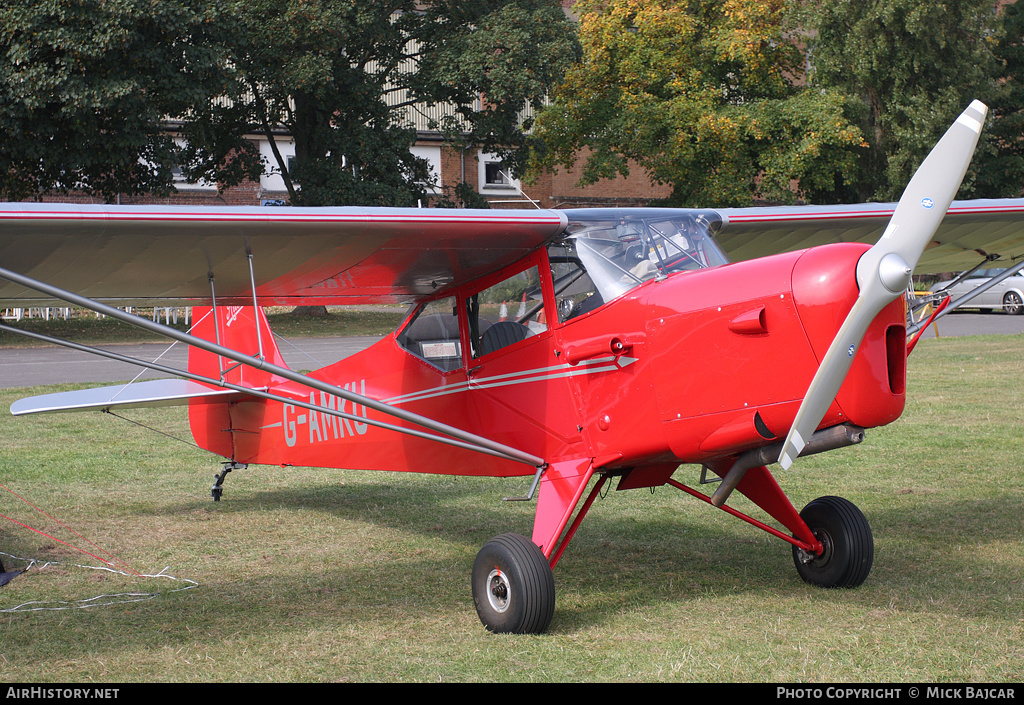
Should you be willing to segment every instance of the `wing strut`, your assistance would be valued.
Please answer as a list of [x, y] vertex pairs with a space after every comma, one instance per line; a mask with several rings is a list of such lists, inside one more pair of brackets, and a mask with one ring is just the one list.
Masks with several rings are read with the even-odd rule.
[[[0, 267], [0, 277], [48, 295], [154, 332], [240, 363], [336, 396], [451, 438], [446, 438], [376, 421], [375, 426], [385, 426], [392, 430], [482, 452], [537, 467], [547, 464], [542, 458], [411, 412], [250, 356], [104, 304]], [[170, 368], [63, 341], [51, 339], [48, 341], [127, 362], [138, 364], [165, 372], [259, 396], [330, 413], [330, 409], [304, 404], [297, 400], [281, 397], [256, 389], [231, 385], [220, 380], [211, 380]], [[368, 419], [359, 416], [358, 422], [369, 423]], [[341, 411], [332, 415], [343, 416]]]
[[[1024, 261], [1021, 262], [1010, 268], [964, 295], [954, 301], [944, 310], [940, 312], [931, 320], [927, 322], [928, 325], [956, 309], [963, 306], [972, 299], [981, 294], [1024, 269]], [[923, 327], [919, 322], [907, 328], [908, 337]], [[980, 269], [980, 265], [971, 270], [971, 272]], [[989, 260], [987, 260], [981, 264], [986, 264]]]
[[[211, 291], [211, 298], [214, 317], [213, 318], [215, 339], [218, 346], [221, 342], [219, 318], [217, 314], [217, 304], [215, 280], [212, 270], [208, 271], [208, 279]], [[217, 359], [220, 376], [223, 379], [225, 372], [222, 358], [218, 355]]]
[[[256, 288], [252, 249], [246, 241], [246, 253], [248, 263], [254, 311], [258, 308], [258, 304], [256, 292]], [[260, 360], [265, 359], [262, 337], [261, 327], [257, 325], [256, 330], [257, 338], [258, 356]]]

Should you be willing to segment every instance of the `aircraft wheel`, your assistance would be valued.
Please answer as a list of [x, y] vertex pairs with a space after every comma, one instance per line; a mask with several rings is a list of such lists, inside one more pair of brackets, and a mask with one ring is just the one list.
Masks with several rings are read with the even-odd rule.
[[528, 539], [517, 534], [508, 533], [492, 538], [478, 553], [472, 572], [472, 589], [475, 606], [481, 621], [488, 630], [498, 633], [543, 633], [553, 617], [555, 599], [554, 579], [550, 565], [538, 546]]
[[858, 586], [866, 580], [873, 562], [873, 536], [867, 520], [859, 509], [846, 499], [832, 496], [815, 499], [799, 513], [823, 546], [823, 552], [816, 556], [793, 546], [793, 555], [796, 568], [802, 579], [811, 584], [827, 588], [850, 588]]
[[1018, 315], [1024, 312], [1024, 302], [1019, 294], [1012, 291], [1006, 293], [1003, 298], [1003, 307], [1006, 312], [1011, 315]]

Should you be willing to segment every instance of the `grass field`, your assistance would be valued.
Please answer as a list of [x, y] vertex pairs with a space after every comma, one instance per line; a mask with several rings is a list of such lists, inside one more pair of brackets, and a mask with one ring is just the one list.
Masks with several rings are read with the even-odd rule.
[[[779, 479], [798, 508], [820, 495], [839, 494], [859, 504], [871, 522], [876, 544], [875, 569], [858, 590], [824, 592], [799, 581], [788, 545], [674, 490], [610, 493], [596, 504], [555, 573], [559, 601], [549, 633], [539, 636], [496, 636], [483, 631], [473, 609], [468, 576], [476, 552], [491, 536], [508, 531], [530, 534], [533, 505], [502, 503], [501, 497], [525, 492], [527, 482], [291, 468], [255, 468], [230, 474], [223, 502], [213, 503], [208, 493], [219, 459], [179, 442], [101, 414], [0, 419], [3, 465], [0, 512], [95, 554], [102, 547], [142, 574], [166, 573], [182, 580], [123, 576], [81, 567], [98, 561], [7, 520], [0, 522], [0, 551], [42, 562], [0, 590], [0, 678], [7, 682], [402, 681], [1018, 682], [1024, 679], [1024, 356], [1021, 336], [924, 340], [910, 359], [908, 409], [897, 423], [871, 432], [861, 446], [804, 459]], [[132, 419], [188, 439], [183, 410], [132, 411]], [[153, 599], [116, 603], [112, 598], [75, 602], [114, 593], [150, 593]], [[27, 394], [55, 389], [3, 390], [0, 408]], [[695, 483], [697, 468], [677, 471], [676, 478]], [[43, 515], [10, 494], [12, 490], [47, 512]], [[2, 555], [9, 569], [26, 563]]]

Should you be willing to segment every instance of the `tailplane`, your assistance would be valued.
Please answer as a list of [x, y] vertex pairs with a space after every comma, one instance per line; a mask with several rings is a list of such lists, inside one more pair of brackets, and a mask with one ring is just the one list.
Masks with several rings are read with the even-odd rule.
[[[62, 392], [19, 399], [10, 406], [12, 415], [118, 409], [163, 406], [187, 405], [200, 415], [215, 409], [225, 414], [230, 403], [249, 397], [244, 392], [184, 379], [160, 379], [148, 381]], [[196, 307], [192, 334], [256, 358], [262, 355], [263, 359], [281, 367], [286, 367], [270, 331], [266, 318], [261, 309], [234, 307], [219, 307], [216, 327], [211, 307]], [[265, 389], [282, 380], [267, 372], [243, 365], [192, 346], [189, 355], [188, 372], [243, 387]]]

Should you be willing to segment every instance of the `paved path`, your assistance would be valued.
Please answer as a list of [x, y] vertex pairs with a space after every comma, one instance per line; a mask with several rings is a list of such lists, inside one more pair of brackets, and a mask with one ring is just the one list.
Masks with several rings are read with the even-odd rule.
[[[1020, 315], [1011, 316], [1001, 312], [994, 313], [953, 312], [939, 319], [937, 324], [939, 337], [954, 337], [970, 335], [1019, 334], [1024, 333], [1024, 316]], [[923, 334], [922, 339], [935, 337], [934, 327], [930, 326], [927, 331]]]
[[[75, 382], [115, 382], [133, 379], [142, 370], [141, 380], [168, 376], [129, 364], [94, 356], [90, 354], [55, 346], [0, 349], [0, 388], [20, 387]], [[380, 340], [382, 336], [358, 336], [354, 337], [317, 339], [298, 339], [291, 344], [281, 341], [279, 345], [288, 367], [298, 370], [311, 370], [336, 362]], [[181, 369], [186, 367], [186, 349], [183, 344], [145, 343], [110, 345], [103, 348], [121, 355], [155, 361], [170, 367]]]

